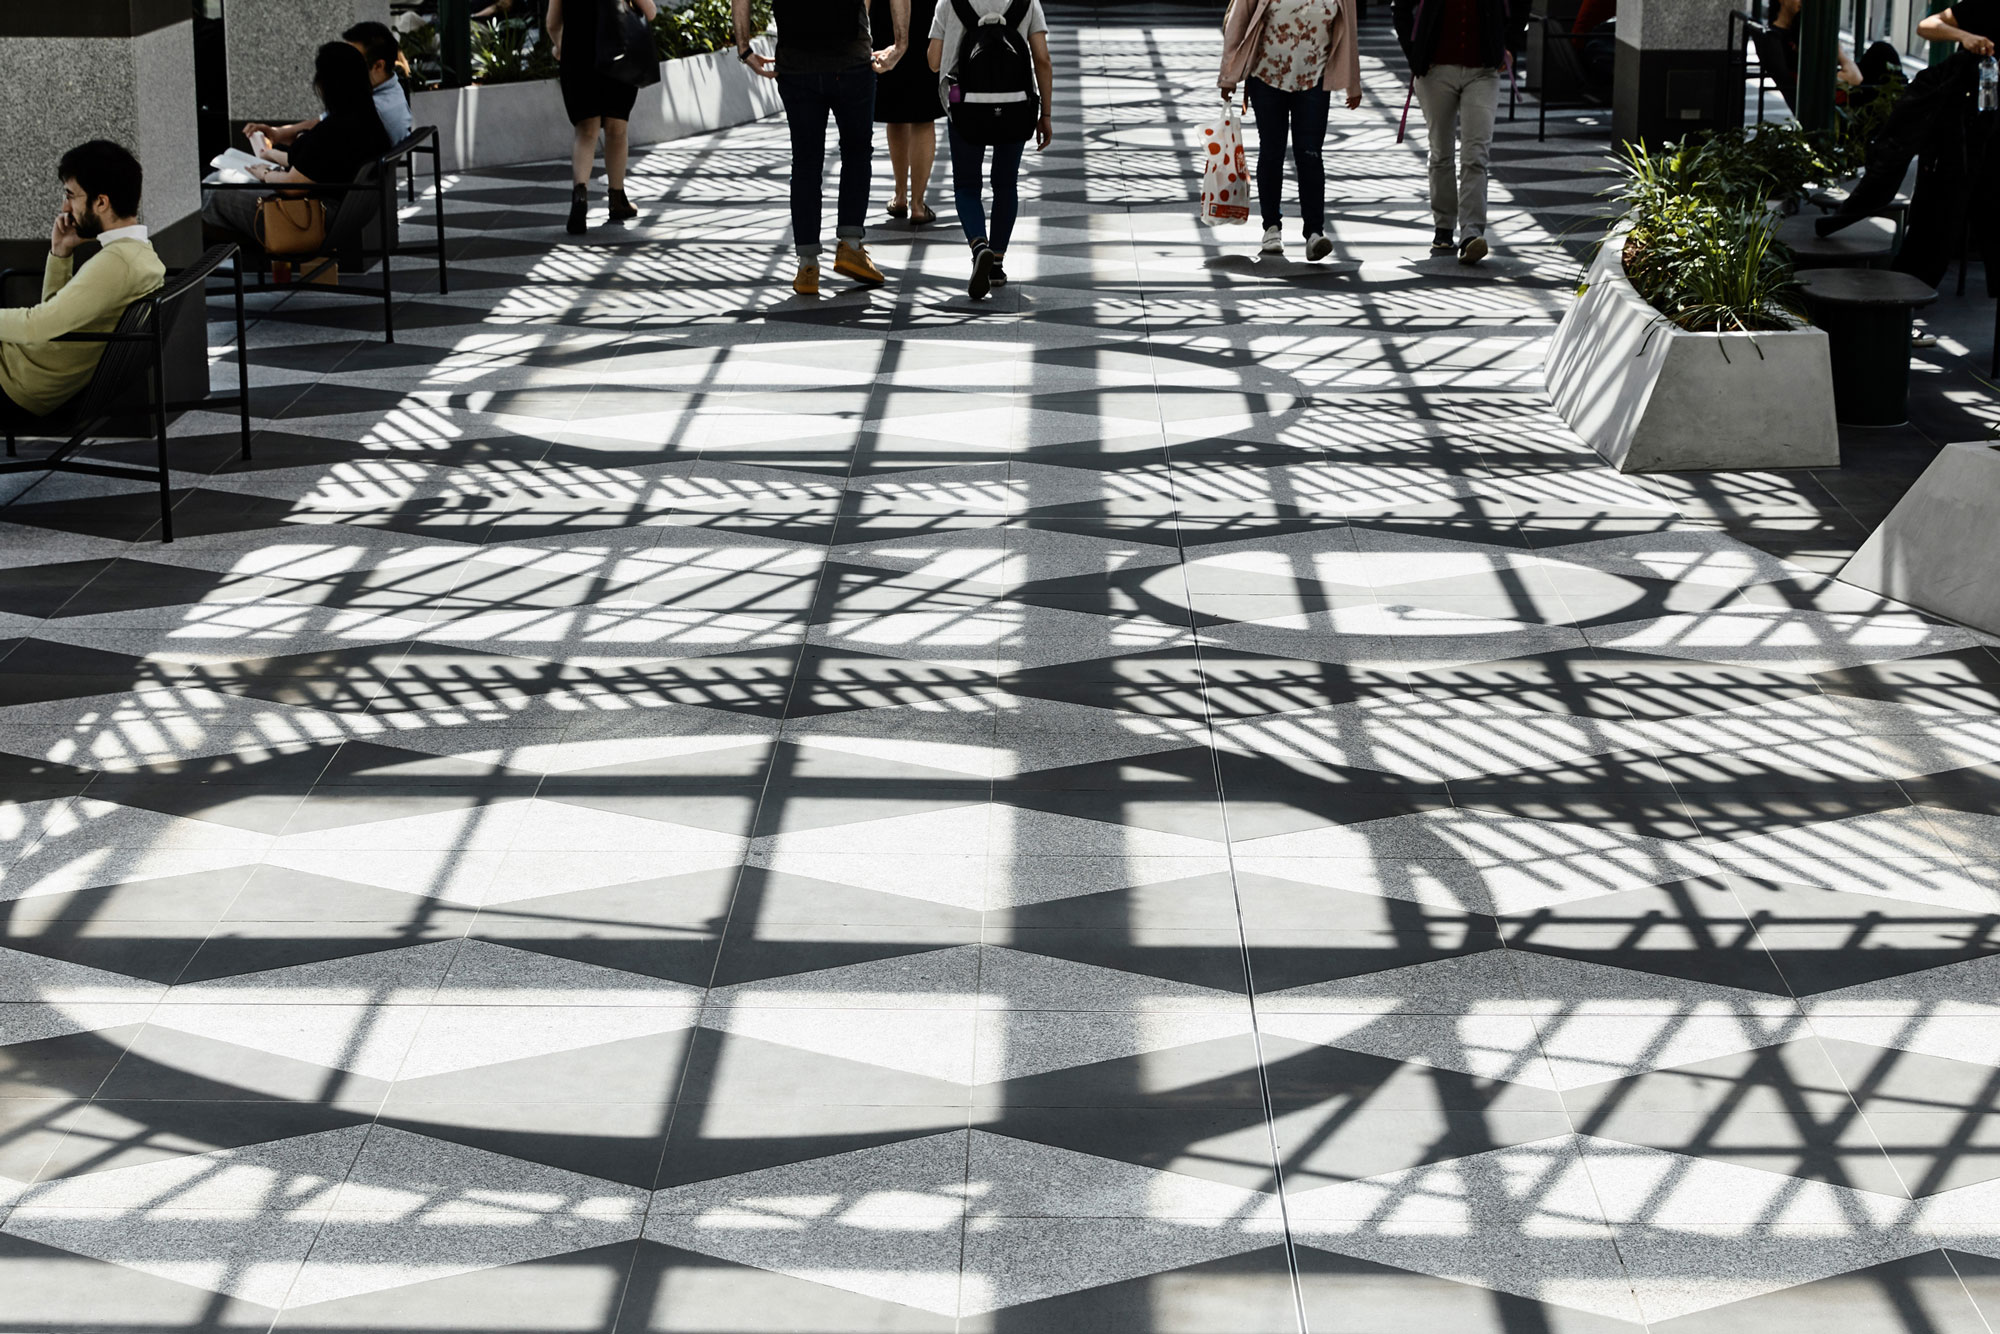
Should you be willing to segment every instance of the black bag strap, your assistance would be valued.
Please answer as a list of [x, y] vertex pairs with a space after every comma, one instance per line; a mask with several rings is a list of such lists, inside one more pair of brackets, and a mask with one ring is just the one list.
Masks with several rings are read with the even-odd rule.
[[1030, 0], [1012, 0], [1004, 14], [1004, 19], [1006, 26], [1018, 32], [1026, 18], [1030, 7]]
[[951, 0], [953, 9], [964, 31], [961, 43], [962, 47], [972, 41], [981, 23], [981, 17], [972, 7], [968, 0]]

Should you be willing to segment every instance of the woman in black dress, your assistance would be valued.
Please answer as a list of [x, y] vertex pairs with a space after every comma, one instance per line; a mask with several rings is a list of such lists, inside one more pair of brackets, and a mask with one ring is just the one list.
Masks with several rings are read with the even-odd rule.
[[650, 21], [657, 13], [655, 0], [548, 0], [547, 31], [560, 66], [559, 82], [567, 114], [575, 129], [572, 153], [573, 191], [567, 231], [573, 235], [585, 232], [588, 184], [601, 129], [609, 187], [607, 221], [623, 221], [638, 215], [623, 190], [628, 151], [628, 124], [637, 96], [636, 88], [603, 75], [598, 68], [598, 36], [607, 11], [627, 4]]
[[[924, 59], [905, 58], [889, 71], [877, 77], [874, 120], [886, 125], [886, 135], [894, 179], [894, 194], [886, 212], [893, 218], [909, 217], [913, 224], [928, 224], [937, 218], [925, 200], [936, 153], [936, 121], [944, 115], [937, 77]], [[930, 29], [937, 0], [910, 0], [909, 29], [914, 47]], [[877, 36], [893, 32], [889, 0], [871, 0], [871, 29]]]

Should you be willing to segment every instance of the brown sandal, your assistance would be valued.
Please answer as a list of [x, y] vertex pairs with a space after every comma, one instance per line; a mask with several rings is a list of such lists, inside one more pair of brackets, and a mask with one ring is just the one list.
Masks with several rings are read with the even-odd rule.
[[907, 205], [892, 203], [886, 206], [887, 216], [893, 219], [901, 220], [907, 216], [909, 211]]
[[936, 223], [938, 215], [928, 205], [924, 205], [921, 216], [913, 212], [910, 218], [912, 225], [921, 226]]

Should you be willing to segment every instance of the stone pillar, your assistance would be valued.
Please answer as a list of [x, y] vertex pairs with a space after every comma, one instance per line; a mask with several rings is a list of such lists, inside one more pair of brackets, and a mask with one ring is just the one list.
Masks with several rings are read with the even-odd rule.
[[1744, 99], [1730, 42], [1729, 11], [1742, 7], [1739, 0], [1622, 0], [1618, 14], [1613, 115], [1613, 131], [1620, 140], [1658, 143], [1677, 139], [1692, 131], [1742, 124]]
[[225, 0], [223, 17], [226, 39], [230, 117], [235, 126], [254, 121], [281, 124], [297, 121], [319, 110], [311, 88], [316, 49], [356, 22], [371, 20], [387, 23], [390, 17], [389, 0]]
[[114, 139], [135, 153], [146, 173], [142, 217], [169, 267], [189, 262], [201, 252], [199, 179], [204, 169], [198, 150], [191, 5], [185, 0], [38, 0], [0, 5], [0, 136], [4, 136], [6, 171], [0, 173], [0, 267], [40, 268], [46, 255], [50, 225], [60, 208], [61, 188], [54, 173], [62, 152], [90, 138]]

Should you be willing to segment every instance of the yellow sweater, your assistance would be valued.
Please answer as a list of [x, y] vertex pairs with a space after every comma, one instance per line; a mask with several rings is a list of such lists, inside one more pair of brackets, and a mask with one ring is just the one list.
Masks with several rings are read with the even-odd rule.
[[35, 307], [0, 309], [0, 389], [19, 406], [37, 415], [45, 414], [84, 389], [103, 354], [105, 344], [53, 342], [56, 337], [73, 332], [111, 332], [131, 302], [161, 289], [166, 270], [149, 241], [121, 239], [106, 245], [78, 271], [72, 258], [47, 258], [42, 301]]

